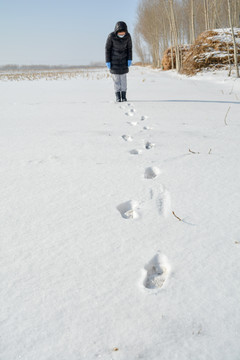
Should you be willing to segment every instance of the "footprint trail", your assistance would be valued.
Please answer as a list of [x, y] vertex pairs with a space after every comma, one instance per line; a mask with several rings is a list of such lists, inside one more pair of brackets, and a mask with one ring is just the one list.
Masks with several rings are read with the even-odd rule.
[[171, 197], [169, 191], [165, 189], [163, 185], [160, 185], [159, 193], [157, 197], [156, 202], [157, 208], [160, 215], [166, 217], [171, 213]]

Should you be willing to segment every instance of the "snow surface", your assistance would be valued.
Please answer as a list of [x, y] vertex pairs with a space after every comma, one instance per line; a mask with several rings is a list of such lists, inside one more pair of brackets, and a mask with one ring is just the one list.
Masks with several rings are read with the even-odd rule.
[[228, 78], [225, 72], [199, 74], [191, 79], [172, 72], [160, 72], [145, 68], [132, 68], [128, 77], [128, 95], [130, 103], [114, 104], [113, 83], [106, 70], [99, 71], [100, 75], [68, 80], [0, 82], [0, 97], [1, 245], [1, 360], [88, 360], [101, 359], [133, 360], [137, 359], [156, 360], [240, 360], [240, 354], [240, 187], [240, 118], [240, 81]]
[[[232, 32], [231, 28], [227, 28], [223, 29], [214, 29], [213, 31], [219, 34], [214, 36], [209, 36], [208, 39], [212, 39], [213, 43], [214, 42], [218, 41], [216, 42], [231, 43], [232, 45], [233, 41]], [[236, 43], [238, 43], [240, 46], [240, 39], [236, 36], [239, 36], [240, 34], [240, 28], [234, 28], [234, 33], [236, 37], [235, 39]]]

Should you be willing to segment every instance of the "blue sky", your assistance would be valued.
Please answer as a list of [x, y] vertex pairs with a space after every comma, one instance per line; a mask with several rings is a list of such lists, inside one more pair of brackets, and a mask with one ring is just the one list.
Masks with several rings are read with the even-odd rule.
[[110, 32], [112, 32], [117, 21], [124, 21], [128, 24], [129, 32], [132, 34], [136, 20], [136, 11], [139, 0], [97, 0], [93, 1], [89, 0], [40, 0], [36, 1], [24, 0], [0, 0], [0, 65], [7, 64], [71, 64], [87, 64], [98, 61], [104, 61], [104, 51], [106, 38]]

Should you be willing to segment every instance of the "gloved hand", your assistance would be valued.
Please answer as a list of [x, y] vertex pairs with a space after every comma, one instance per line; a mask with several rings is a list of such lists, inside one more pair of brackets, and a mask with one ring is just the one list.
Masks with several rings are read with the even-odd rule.
[[132, 60], [128, 60], [128, 66], [129, 68], [132, 64]]
[[107, 62], [106, 65], [108, 68], [109, 69], [111, 69], [111, 62]]

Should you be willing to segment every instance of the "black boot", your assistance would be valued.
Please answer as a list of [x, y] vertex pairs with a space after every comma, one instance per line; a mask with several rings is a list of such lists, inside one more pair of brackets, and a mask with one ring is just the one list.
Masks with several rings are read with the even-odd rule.
[[126, 94], [127, 93], [123, 91], [121, 92], [122, 100], [123, 101], [127, 101]]
[[116, 97], [116, 102], [121, 102], [121, 93], [119, 92], [117, 92], [115, 93]]

